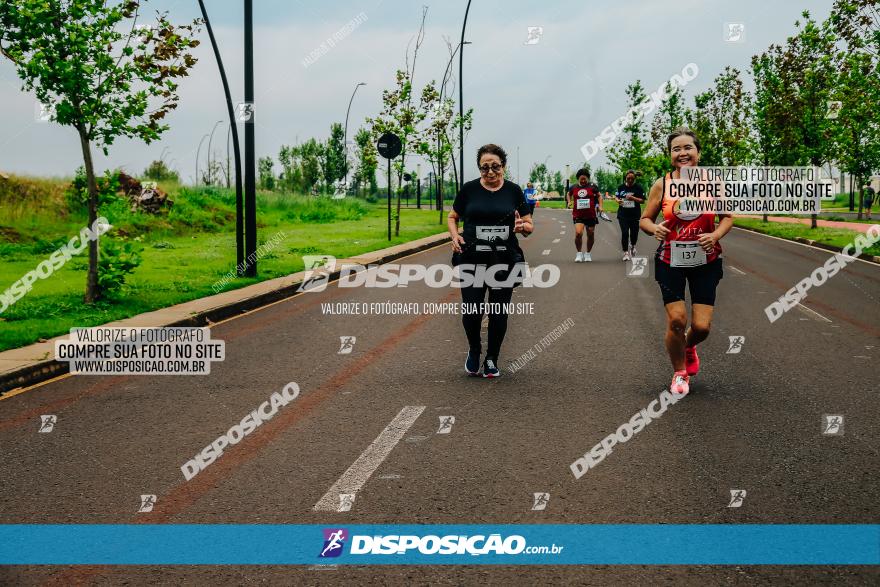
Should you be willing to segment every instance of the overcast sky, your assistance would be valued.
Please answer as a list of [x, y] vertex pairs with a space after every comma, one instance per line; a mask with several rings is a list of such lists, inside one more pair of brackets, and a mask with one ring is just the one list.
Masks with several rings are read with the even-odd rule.
[[[830, 0], [697, 1], [674, 3], [643, 0], [605, 0], [499, 1], [473, 0], [470, 12], [464, 63], [464, 106], [474, 108], [474, 126], [465, 144], [466, 179], [475, 176], [474, 152], [482, 144], [494, 141], [507, 149], [513, 177], [525, 178], [532, 163], [546, 160], [552, 170], [582, 162], [580, 147], [626, 111], [624, 87], [639, 78], [649, 93], [692, 61], [700, 72], [684, 89], [689, 104], [728, 64], [747, 71], [750, 57], [792, 34], [801, 11], [807, 8], [815, 18], [825, 18], [830, 10]], [[393, 86], [395, 69], [403, 67], [406, 46], [418, 28], [423, 3], [398, 0], [255, 0], [256, 142], [258, 155], [276, 158], [280, 146], [315, 137], [326, 139], [331, 122], [343, 122], [353, 87], [362, 81], [351, 110], [349, 140], [364, 120], [380, 111], [382, 90]], [[138, 174], [167, 147], [165, 156], [188, 182], [194, 176], [199, 140], [221, 120], [213, 141], [214, 156], [225, 156], [227, 120], [222, 88], [207, 34], [202, 30], [197, 66], [180, 84], [180, 106], [167, 120], [171, 127], [159, 142], [148, 145], [123, 139], [113, 146], [108, 158], [96, 152], [98, 169], [120, 167]], [[0, 59], [0, 170], [22, 174], [68, 177], [83, 162], [77, 136], [71, 128], [37, 121], [35, 96], [23, 91], [11, 63]], [[466, 1], [433, 1], [428, 6], [426, 33], [416, 68], [415, 89], [442, 76], [448, 59], [445, 37], [458, 44]], [[243, 92], [243, 1], [210, 0], [206, 1], [230, 79], [234, 101], [241, 101]], [[197, 0], [145, 0], [147, 10], [167, 10], [178, 23], [199, 16]], [[360, 14], [362, 24], [307, 68], [302, 59]], [[726, 22], [745, 24], [744, 42], [729, 42], [724, 39]], [[525, 44], [529, 27], [544, 28], [538, 43]], [[602, 153], [590, 161], [594, 166], [606, 160]], [[207, 140], [201, 150], [202, 167], [207, 153]]]

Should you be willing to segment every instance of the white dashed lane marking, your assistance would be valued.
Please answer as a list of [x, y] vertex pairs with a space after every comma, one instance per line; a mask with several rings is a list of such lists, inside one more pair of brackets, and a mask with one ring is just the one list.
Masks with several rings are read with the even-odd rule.
[[810, 316], [818, 319], [825, 322], [830, 323], [833, 321], [831, 320], [808, 307], [807, 307], [802, 304], [798, 303], [797, 306], [800, 310]]
[[426, 406], [405, 406], [390, 423], [333, 485], [314, 507], [314, 511], [340, 511], [340, 495], [347, 494], [355, 495], [387, 457], [424, 410]]

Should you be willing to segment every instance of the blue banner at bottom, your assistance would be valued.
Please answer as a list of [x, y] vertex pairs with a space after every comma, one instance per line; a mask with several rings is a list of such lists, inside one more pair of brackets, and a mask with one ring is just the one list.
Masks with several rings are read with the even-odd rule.
[[120, 565], [185, 565], [446, 564], [717, 565], [877, 565], [880, 561], [880, 525], [520, 525], [44, 525], [0, 525], [0, 564], [57, 565], [97, 564]]

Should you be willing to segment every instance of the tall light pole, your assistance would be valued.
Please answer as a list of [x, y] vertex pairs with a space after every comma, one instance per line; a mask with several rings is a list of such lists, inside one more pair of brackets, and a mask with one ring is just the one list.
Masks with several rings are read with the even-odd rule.
[[355, 87], [351, 96], [346, 115], [344, 131], [344, 147], [345, 159], [344, 163], [345, 173], [345, 186], [344, 188], [347, 194], [348, 188], [347, 178], [348, 176], [348, 154], [347, 131], [350, 109], [356, 93], [359, 87], [367, 85], [365, 82], [359, 82]]
[[[228, 81], [219, 50], [203, 0], [199, 0], [200, 9], [207, 28], [218, 67], [225, 96], [230, 127], [229, 132], [234, 140], [233, 146], [236, 170], [235, 177], [236, 199], [236, 260], [237, 274], [242, 276], [244, 257], [244, 229], [240, 145], [238, 134], [237, 124]], [[227, 187], [229, 184], [229, 134], [227, 140]]]
[[417, 163], [416, 177], [417, 179], [416, 183], [417, 187], [417, 209], [421, 209], [421, 164]]
[[226, 154], [226, 186], [228, 189], [231, 185], [230, 177], [230, 142], [232, 129], [233, 125], [231, 124], [228, 131], [227, 135]]
[[195, 167], [195, 185], [199, 185], [199, 179], [198, 175], [200, 154], [200, 150], [203, 143], [205, 139], [210, 136], [206, 133], [201, 139], [199, 145], [197, 149], [197, 153]]
[[[249, 117], [244, 121], [245, 127], [245, 167], [244, 196], [245, 218], [245, 265], [244, 276], [253, 277], [257, 275], [256, 254], [257, 245], [256, 200], [256, 189], [255, 124], [255, 108], [251, 107]], [[244, 7], [244, 102], [253, 106], [254, 100], [253, 9], [253, 0], [244, 0]]]
[[222, 120], [218, 120], [215, 124], [211, 132], [209, 140], [207, 160], [208, 162], [208, 176], [209, 180], [213, 180], [213, 174], [211, 166], [211, 155], [212, 143], [213, 135], [217, 127], [224, 122]]
[[521, 180], [520, 175], [520, 148], [521, 147], [517, 146], [517, 172], [516, 170], [517, 178], [517, 184], [520, 184]]
[[459, 176], [459, 191], [463, 185], [464, 171], [464, 156], [463, 133], [464, 118], [463, 117], [464, 108], [463, 103], [463, 64], [464, 40], [467, 21], [471, 0], [468, 0], [464, 19], [462, 29], [459, 54], [459, 105], [460, 109], [459, 148], [460, 171]]

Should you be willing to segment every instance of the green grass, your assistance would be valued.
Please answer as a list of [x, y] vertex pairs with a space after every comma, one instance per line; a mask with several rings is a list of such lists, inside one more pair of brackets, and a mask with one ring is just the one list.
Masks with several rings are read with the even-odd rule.
[[[536, 210], [540, 211], [541, 208], [558, 209], [565, 209], [565, 200], [552, 200], [546, 201], [542, 200]], [[616, 213], [618, 208], [617, 202], [613, 200], [604, 200], [602, 204], [603, 210], [609, 213]]]
[[[214, 294], [213, 285], [235, 267], [234, 192], [213, 188], [183, 188], [168, 186], [174, 205], [169, 213], [155, 216], [131, 212], [125, 202], [107, 205], [100, 211], [113, 225], [109, 238], [141, 236], [143, 262], [129, 277], [122, 295], [88, 306], [82, 303], [87, 264], [85, 251], [47, 279], [36, 281], [31, 291], [0, 315], [0, 350], [15, 348], [68, 332], [71, 327], [93, 326]], [[343, 200], [263, 193], [258, 196], [258, 240], [261, 244], [284, 232], [277, 245], [258, 261], [259, 278], [235, 278], [222, 289], [226, 291], [303, 270], [302, 255], [326, 253], [341, 259], [446, 231], [445, 222], [439, 223], [439, 211], [402, 209], [400, 236], [387, 241], [385, 205], [352, 198]], [[87, 223], [84, 210], [58, 212], [61, 200], [48, 181], [43, 195], [13, 206], [0, 189], [0, 291], [5, 290], [77, 233]]]
[[[758, 219], [751, 219], [735, 218], [735, 225], [753, 229], [769, 235], [793, 240], [798, 237], [812, 240], [821, 243], [838, 247], [842, 247], [853, 242], [859, 232], [852, 230], [819, 227], [813, 230], [807, 225], [770, 222], [766, 223]], [[880, 243], [876, 243], [863, 252], [871, 255], [880, 256]]]

